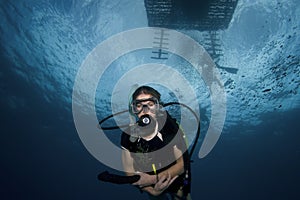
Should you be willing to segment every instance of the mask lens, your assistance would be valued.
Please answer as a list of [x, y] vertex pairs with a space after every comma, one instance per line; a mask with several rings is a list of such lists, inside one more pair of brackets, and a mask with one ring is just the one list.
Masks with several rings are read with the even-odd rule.
[[134, 114], [138, 114], [142, 112], [144, 110], [146, 113], [148, 110], [152, 111], [152, 112], [157, 110], [159, 106], [157, 105], [159, 104], [157, 99], [153, 97], [151, 98], [138, 100], [134, 100], [132, 103], [131, 108], [132, 106], [132, 111]]

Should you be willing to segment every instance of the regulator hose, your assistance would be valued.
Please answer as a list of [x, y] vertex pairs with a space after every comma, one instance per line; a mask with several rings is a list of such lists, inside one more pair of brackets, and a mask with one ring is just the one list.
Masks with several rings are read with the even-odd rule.
[[138, 181], [140, 179], [140, 175], [124, 176], [120, 175], [112, 174], [107, 171], [104, 171], [98, 175], [98, 179], [101, 181], [113, 183], [118, 184], [131, 184]]
[[[112, 174], [107, 171], [104, 171], [98, 175], [98, 180], [117, 184], [131, 184], [138, 181], [141, 177], [139, 175], [127, 176], [122, 175]], [[190, 162], [192, 157], [192, 156], [197, 144], [197, 142], [200, 136], [200, 120], [196, 113], [188, 106], [182, 103], [176, 102], [170, 102], [162, 105], [165, 107], [172, 105], [178, 105], [182, 106], [186, 108], [192, 113], [195, 118], [197, 122], [198, 126], [194, 143], [189, 153]], [[129, 124], [123, 125], [106, 127], [102, 127], [101, 124], [107, 120], [117, 115], [123, 114], [124, 113], [129, 112], [129, 110], [125, 110], [108, 116], [101, 120], [100, 120], [98, 125], [100, 129], [107, 130], [111, 130], [129, 127]]]

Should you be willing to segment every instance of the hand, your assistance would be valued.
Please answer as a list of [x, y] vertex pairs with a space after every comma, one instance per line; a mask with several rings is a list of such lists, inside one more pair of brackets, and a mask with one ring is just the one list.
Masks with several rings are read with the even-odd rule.
[[140, 175], [140, 179], [136, 182], [132, 184], [135, 185], [136, 185], [140, 187], [143, 187], [155, 184], [156, 182], [156, 175], [150, 175], [146, 173], [141, 172], [137, 172], [137, 175]]
[[178, 176], [176, 176], [172, 178], [171, 179], [171, 175], [169, 173], [166, 175], [161, 176], [159, 180], [155, 185], [152, 192], [151, 193], [151, 194], [156, 196], [160, 194], [170, 186]]

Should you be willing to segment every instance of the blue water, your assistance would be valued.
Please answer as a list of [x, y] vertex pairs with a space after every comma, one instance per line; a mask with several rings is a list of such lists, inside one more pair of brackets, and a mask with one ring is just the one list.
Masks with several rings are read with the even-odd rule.
[[[79, 68], [90, 51], [107, 38], [123, 31], [147, 26], [146, 11], [142, 1], [133, 0], [115, 1], [104, 0], [98, 1], [64, 1], [2, 0], [0, 4], [0, 34], [1, 44], [0, 99], [1, 145], [0, 199], [7, 199], [147, 199], [145, 195], [128, 185], [115, 185], [97, 181], [97, 174], [104, 170], [114, 171], [97, 160], [89, 153], [79, 138], [73, 122], [72, 109], [72, 92], [75, 78]], [[231, 73], [221, 68], [219, 70], [227, 95], [227, 111], [225, 124], [220, 138], [213, 150], [204, 158], [200, 159], [194, 154], [192, 168], [192, 198], [205, 200], [226, 199], [299, 199], [300, 175], [300, 126], [299, 122], [300, 106], [300, 4], [298, 0], [280, 1], [268, 0], [262, 1], [240, 0], [228, 29], [218, 31], [223, 55], [218, 62], [220, 66], [238, 69], [237, 73]], [[110, 102], [111, 90], [123, 73], [136, 65], [149, 62], [147, 52], [141, 51], [134, 55], [127, 55], [121, 58], [108, 69], [97, 89], [97, 115], [101, 118], [111, 114]], [[196, 88], [201, 114], [201, 137], [196, 152], [200, 148], [210, 117], [210, 99], [203, 82], [196, 77], [174, 58], [166, 62], [169, 66], [173, 66], [188, 78], [192, 87]], [[193, 38], [200, 43], [204, 43], [205, 33], [194, 30], [178, 30]], [[172, 93], [163, 93], [166, 102], [174, 100]], [[113, 135], [111, 140], [117, 140], [118, 136]]]

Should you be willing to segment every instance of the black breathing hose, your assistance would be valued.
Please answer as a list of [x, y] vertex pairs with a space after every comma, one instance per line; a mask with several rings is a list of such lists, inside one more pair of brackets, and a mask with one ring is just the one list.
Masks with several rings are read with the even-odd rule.
[[109, 173], [108, 171], [104, 171], [98, 175], [98, 179], [105, 182], [109, 182], [117, 184], [131, 184], [138, 181], [140, 178], [140, 176], [139, 175], [127, 176], [118, 175]]
[[[105, 182], [109, 182], [117, 184], [131, 184], [139, 180], [140, 176], [139, 175], [127, 176], [118, 175], [109, 173], [108, 171], [104, 171], [98, 175], [98, 179]], [[172, 105], [178, 105], [182, 106], [186, 108], [193, 114], [196, 119], [198, 126], [194, 143], [189, 153], [189, 157], [191, 161], [192, 156], [197, 144], [197, 142], [200, 136], [200, 120], [196, 113], [188, 106], [182, 103], [176, 102], [170, 102], [162, 105], [165, 107]], [[102, 127], [101, 124], [107, 120], [117, 115], [123, 114], [124, 113], [129, 112], [129, 110], [126, 110], [110, 115], [99, 121], [98, 126], [103, 130], [111, 130], [129, 127], [129, 125], [125, 125], [106, 127]]]

